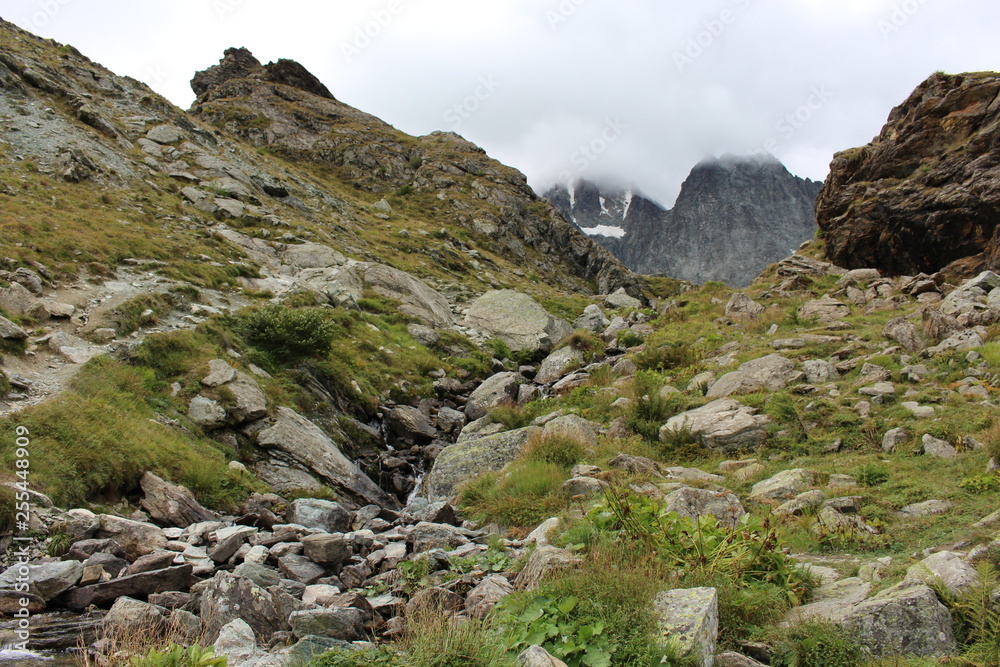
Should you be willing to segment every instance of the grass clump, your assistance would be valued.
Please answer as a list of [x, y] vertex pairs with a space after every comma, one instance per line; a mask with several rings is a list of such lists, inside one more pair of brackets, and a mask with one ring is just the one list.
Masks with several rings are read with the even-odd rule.
[[568, 470], [585, 458], [587, 453], [586, 448], [579, 440], [569, 435], [558, 433], [542, 434], [530, 438], [522, 456], [525, 460], [540, 463], [554, 464]]
[[392, 648], [385, 646], [358, 651], [348, 649], [332, 651], [311, 661], [306, 667], [357, 667], [368, 666], [397, 667], [516, 667], [517, 663], [510, 649], [511, 642], [507, 630], [494, 621], [481, 621], [469, 619], [459, 623], [449, 618], [448, 613], [435, 609], [423, 609], [407, 618], [407, 632]]
[[[156, 381], [152, 370], [122, 366], [107, 357], [99, 357], [83, 366], [57, 401], [49, 401], [17, 413], [16, 423], [9, 418], [0, 423], [0, 437], [11, 442], [16, 425], [25, 426], [32, 435], [32, 477], [56, 503], [62, 506], [77, 506], [90, 499], [119, 496], [134, 490], [142, 473], [149, 470], [189, 487], [206, 504], [218, 507], [236, 506], [251, 489], [247, 480], [236, 478], [227, 469], [228, 456], [208, 440], [193, 438], [158, 422], [153, 405], [159, 400], [151, 388]], [[7, 450], [2, 457], [4, 466], [12, 467], [13, 452]]]
[[567, 498], [560, 488], [568, 477], [565, 467], [554, 463], [529, 460], [519, 460], [510, 465], [504, 473], [485, 473], [465, 484], [459, 493], [459, 506], [467, 516], [481, 523], [495, 523], [512, 528], [523, 528], [532, 527], [557, 514], [567, 506]]

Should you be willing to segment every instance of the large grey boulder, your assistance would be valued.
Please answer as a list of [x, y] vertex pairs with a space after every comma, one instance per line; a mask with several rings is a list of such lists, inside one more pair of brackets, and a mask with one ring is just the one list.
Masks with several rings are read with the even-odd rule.
[[797, 313], [797, 317], [801, 320], [815, 319], [821, 324], [830, 324], [838, 321], [850, 315], [850, 308], [842, 303], [828, 296], [824, 296], [823, 298], [810, 301], [800, 307]]
[[887, 323], [884, 329], [883, 334], [886, 338], [895, 342], [913, 355], [922, 351], [926, 348], [926, 344], [915, 325], [907, 319], [901, 317], [894, 319]]
[[734, 293], [725, 307], [725, 315], [734, 319], [748, 321], [758, 319], [766, 310], [764, 306], [756, 302], [750, 297], [743, 293]]
[[498, 574], [494, 574], [486, 577], [466, 595], [465, 606], [467, 614], [472, 618], [481, 620], [486, 618], [492, 610], [501, 600], [514, 591], [514, 587], [506, 577]]
[[715, 650], [718, 634], [718, 596], [715, 588], [695, 588], [661, 592], [654, 599], [654, 612], [657, 618], [658, 632], [662, 642], [674, 644], [682, 656], [692, 656], [704, 667], [712, 667], [714, 663]]
[[[398, 502], [381, 489], [341, 452], [334, 442], [317, 426], [289, 408], [279, 407], [276, 411], [277, 417], [273, 425], [257, 434], [257, 444], [269, 451], [270, 455], [290, 466], [305, 470], [361, 506], [373, 504], [389, 508], [399, 508]], [[265, 481], [269, 481], [264, 469], [260, 469]]]
[[232, 400], [225, 406], [231, 422], [238, 425], [259, 419], [267, 415], [267, 398], [255, 380], [244, 373], [237, 371], [234, 375], [234, 379], [225, 385], [228, 389]]
[[515, 586], [519, 589], [535, 589], [548, 576], [556, 572], [578, 565], [584, 561], [568, 550], [549, 546], [536, 548], [529, 557], [525, 566], [515, 579]]
[[786, 621], [793, 623], [801, 621], [818, 620], [840, 623], [851, 613], [853, 607], [866, 599], [872, 587], [871, 583], [856, 577], [852, 577], [826, 584], [815, 590], [810, 603], [795, 608], [786, 616]]
[[701, 515], [712, 515], [722, 524], [729, 527], [735, 527], [746, 513], [738, 497], [734, 493], [727, 491], [717, 491], [687, 487], [676, 490], [665, 497], [664, 501], [666, 510], [675, 512], [680, 516], [697, 521]]
[[567, 346], [552, 352], [542, 363], [534, 379], [537, 384], [547, 384], [559, 379], [568, 372], [576, 369], [584, 364], [584, 356], [582, 352], [571, 346]]
[[7, 340], [26, 340], [29, 336], [28, 332], [11, 321], [1, 316], [0, 317], [0, 338]]
[[25, 316], [35, 319], [40, 319], [45, 311], [44, 305], [26, 288], [18, 282], [10, 282], [7, 287], [0, 287], [0, 306], [10, 314], [16, 316]]
[[423, 495], [432, 502], [449, 500], [456, 492], [458, 486], [484, 472], [497, 472], [516, 458], [527, 442], [532, 433], [539, 431], [538, 427], [529, 427], [464, 441], [445, 448], [439, 455], [423, 483]]
[[738, 370], [728, 373], [717, 380], [710, 388], [706, 394], [707, 398], [722, 398], [738, 393], [749, 393], [761, 390], [777, 391], [786, 386], [797, 374], [794, 362], [779, 354], [772, 354], [767, 356], [744, 363]]
[[216, 575], [203, 589], [200, 601], [200, 616], [203, 622], [205, 642], [212, 643], [217, 639], [223, 627], [234, 620], [241, 619], [249, 625], [258, 641], [262, 643], [268, 643], [275, 632], [290, 629], [283, 615], [278, 613], [272, 595], [267, 591], [260, 588], [248, 579], [224, 572]]
[[558, 417], [546, 423], [543, 430], [545, 436], [551, 436], [568, 438], [590, 448], [597, 447], [598, 437], [593, 425], [589, 421], [578, 415], [571, 414]]
[[150, 514], [151, 518], [163, 524], [183, 528], [195, 523], [217, 520], [217, 515], [200, 505], [189, 490], [185, 487], [170, 483], [147, 471], [140, 480], [140, 486], [144, 494], [140, 505]]
[[100, 527], [96, 534], [96, 538], [111, 538], [123, 548], [129, 560], [134, 561], [140, 557], [158, 550], [165, 549], [168, 541], [162, 529], [152, 524], [123, 518], [111, 515], [104, 514], [99, 516], [100, 522]]
[[336, 502], [320, 499], [313, 499], [301, 498], [292, 502], [287, 515], [288, 523], [296, 524], [330, 533], [339, 533], [349, 531], [353, 520], [353, 514]]
[[892, 655], [910, 655], [936, 657], [955, 655], [957, 651], [957, 643], [953, 631], [951, 614], [939, 601], [933, 590], [925, 584], [904, 582], [854, 606], [841, 624], [874, 658]]
[[958, 453], [957, 449], [948, 442], [934, 437], [929, 434], [925, 434], [922, 438], [923, 451], [925, 455], [947, 459], [953, 459], [957, 457]]
[[750, 499], [762, 502], [781, 500], [791, 500], [811, 487], [817, 485], [817, 475], [812, 471], [804, 469], [793, 469], [781, 472], [768, 479], [754, 484], [750, 493]]
[[450, 305], [445, 297], [425, 283], [406, 272], [381, 264], [365, 264], [363, 270], [363, 276], [366, 287], [382, 295], [401, 302], [400, 311], [422, 321], [426, 325], [434, 327], [448, 327], [454, 323]]
[[975, 568], [966, 561], [960, 554], [948, 551], [941, 551], [931, 555], [908, 569], [905, 580], [925, 583], [929, 585], [939, 582], [954, 594], [958, 594], [965, 589], [978, 583], [979, 577]]
[[824, 384], [841, 379], [840, 375], [835, 366], [828, 361], [820, 359], [806, 361], [802, 366], [806, 375], [806, 381], [811, 384], [816, 385]]
[[669, 420], [660, 430], [660, 439], [665, 440], [677, 434], [687, 431], [704, 446], [712, 451], [725, 453], [753, 449], [763, 445], [766, 439], [765, 425], [771, 421], [766, 416], [756, 414], [756, 410], [748, 407], [733, 399], [723, 399], [711, 402], [702, 407], [679, 414]]
[[512, 372], [504, 372], [493, 375], [482, 383], [471, 395], [465, 407], [465, 416], [470, 421], [474, 421], [486, 416], [490, 410], [502, 404], [515, 402], [518, 394], [517, 374]]
[[143, 599], [154, 593], [169, 591], [186, 591], [191, 587], [193, 579], [193, 567], [189, 563], [181, 566], [122, 576], [106, 581], [90, 585], [70, 589], [61, 599], [61, 603], [67, 608], [77, 612], [93, 605], [103, 606], [123, 596]]
[[419, 409], [411, 406], [398, 406], [387, 410], [385, 416], [387, 425], [397, 437], [408, 438], [423, 443], [430, 443], [437, 435], [437, 431], [431, 423], [430, 418]]
[[606, 329], [610, 322], [601, 310], [596, 304], [591, 304], [586, 307], [583, 313], [573, 324], [573, 329], [585, 330], [596, 334], [600, 334]]
[[975, 329], [969, 329], [958, 332], [946, 339], [939, 344], [924, 351], [927, 356], [934, 356], [948, 352], [954, 351], [961, 352], [969, 351], [981, 347], [985, 344], [985, 336], [983, 331], [978, 327]]
[[14, 589], [20, 584], [28, 584], [27, 592], [42, 598], [47, 602], [69, 589], [78, 583], [82, 577], [84, 568], [81, 562], [73, 560], [59, 562], [43, 563], [15, 564], [0, 574], [0, 588], [9, 589]]
[[572, 327], [566, 322], [553, 316], [528, 295], [510, 290], [488, 292], [474, 302], [466, 315], [467, 326], [501, 339], [513, 351], [548, 352], [572, 332]]
[[366, 636], [365, 624], [368, 619], [362, 610], [351, 607], [333, 608], [295, 611], [291, 613], [289, 620], [292, 630], [297, 637], [315, 636], [328, 637], [345, 641], [353, 641], [361, 639]]

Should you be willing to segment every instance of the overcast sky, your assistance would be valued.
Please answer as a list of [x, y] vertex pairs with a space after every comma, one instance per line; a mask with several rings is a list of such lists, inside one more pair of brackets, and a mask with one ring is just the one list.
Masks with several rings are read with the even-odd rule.
[[298, 60], [320, 78], [340, 100], [379, 117], [412, 135], [452, 129], [485, 148], [490, 155], [523, 171], [538, 191], [560, 178], [580, 176], [634, 185], [669, 207], [692, 166], [709, 155], [770, 150], [798, 175], [823, 180], [833, 152], [867, 143], [877, 134], [890, 111], [933, 71], [1000, 70], [1000, 4], [995, 0], [349, 0], [153, 0], [2, 0], [1, 17], [41, 35], [69, 43], [113, 71], [138, 78], [185, 109], [194, 99], [188, 83], [194, 72], [218, 62], [227, 46], [246, 46], [263, 62], [284, 58]]

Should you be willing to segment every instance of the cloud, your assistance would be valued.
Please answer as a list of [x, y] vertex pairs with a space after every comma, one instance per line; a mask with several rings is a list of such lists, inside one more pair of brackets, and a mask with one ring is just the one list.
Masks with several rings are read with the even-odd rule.
[[[994, 38], [1000, 7], [990, 0], [675, 0], [476, 0], [287, 0], [279, 9], [263, 0], [175, 0], [170, 3], [129, 3], [117, 0], [8, 0], [3, 18], [74, 46], [111, 69], [143, 80], [185, 108], [194, 98], [187, 83], [195, 71], [216, 63], [228, 46], [248, 46], [262, 62], [283, 57], [298, 60], [323, 80], [338, 98], [413, 134], [455, 129], [497, 158], [524, 171], [538, 190], [567, 173], [636, 186], [669, 207], [690, 167], [708, 155], [770, 149], [796, 174], [822, 180], [834, 152], [871, 141], [892, 109], [932, 72], [993, 69], [1000, 60], [1000, 42]], [[609, 141], [609, 122], [621, 130]]]

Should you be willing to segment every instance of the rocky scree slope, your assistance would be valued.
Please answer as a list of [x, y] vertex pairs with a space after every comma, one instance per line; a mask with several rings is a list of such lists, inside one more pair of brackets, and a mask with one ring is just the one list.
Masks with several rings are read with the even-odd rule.
[[[270, 409], [253, 387], [265, 380], [215, 358], [199, 376], [187, 415], [206, 430], [248, 435], [275, 454], [264, 465], [307, 473], [338, 492], [337, 501], [260, 492], [228, 511], [208, 510], [188, 490], [144, 472], [130, 517], [83, 509], [65, 511], [36, 496], [36, 532], [45, 536], [36, 560], [30, 571], [35, 611], [69, 609], [79, 616], [39, 614], [38, 646], [59, 649], [84, 636], [98, 656], [139, 617], [170, 629], [176, 642], [201, 637], [238, 666], [387, 660], [392, 652], [369, 642], [407, 642], [407, 629], [423, 633], [421, 609], [464, 619], [504, 618], [553, 595], [569, 612], [552, 607], [512, 618], [557, 618], [573, 634], [591, 621], [574, 616], [566, 587], [614, 574], [615, 589], [632, 584], [607, 544], [618, 544], [642, 583], [626, 601], [636, 628], [654, 627], [703, 664], [786, 664], [804, 636], [824, 647], [820, 656], [863, 664], [846, 637], [876, 657], [946, 657], [970, 650], [969, 638], [952, 630], [962, 611], [954, 596], [979, 590], [1000, 552], [994, 497], [989, 491], [1000, 450], [994, 395], [1000, 376], [993, 324], [1000, 321], [1000, 276], [988, 272], [955, 287], [938, 275], [888, 278], [873, 270], [845, 271], [804, 254], [782, 261], [742, 294], [714, 284], [664, 301], [655, 312], [621, 294], [590, 305], [571, 326], [514, 293], [490, 293], [466, 317], [511, 343], [526, 336], [527, 320], [506, 331], [481, 312], [534, 310], [539, 365], [496, 359], [495, 374], [466, 388], [447, 375], [435, 382], [442, 402], [427, 400], [387, 408], [386, 422], [401, 442], [437, 442], [433, 467], [405, 508], [393, 507], [364, 476], [346, 469], [321, 428], [288, 408]], [[768, 555], [780, 586], [745, 581], [733, 589], [729, 570], [706, 588], [704, 572], [676, 546], [707, 530], [734, 531], [728, 539], [767, 539], [748, 552]], [[670, 567], [655, 565], [663, 555], [613, 519], [620, 504], [663, 517], [658, 531], [669, 530]], [[557, 638], [541, 636], [539, 647], [510, 646], [549, 659], [583, 657]], [[545, 484], [507, 488], [546, 470]], [[601, 631], [583, 642], [598, 660]], [[561, 348], [548, 341], [575, 328], [578, 332]], [[797, 566], [815, 579], [808, 587], [796, 583]], [[594, 594], [603, 605], [619, 598], [597, 587]], [[611, 542], [579, 540], [594, 530]], [[219, 402], [221, 386], [238, 398]], [[0, 605], [17, 603], [0, 588]], [[784, 548], [802, 565], [784, 563]]]
[[893, 274], [944, 271], [964, 278], [998, 266], [997, 222], [1000, 218], [1000, 143], [1000, 76], [993, 72], [952, 75], [937, 73], [921, 84], [905, 102], [893, 110], [882, 132], [869, 145], [838, 153], [832, 162], [830, 175], [817, 202], [817, 219], [825, 240], [827, 257], [849, 268], [874, 267]]
[[673, 208], [669, 210], [635, 192], [604, 193], [594, 184], [582, 181], [572, 185], [572, 194], [566, 186], [556, 186], [545, 195], [567, 219], [575, 222], [637, 273], [664, 276], [700, 283], [715, 279], [737, 287], [748, 285], [765, 267], [788, 256], [804, 242], [813, 239], [816, 229], [814, 206], [820, 184], [791, 175], [775, 158], [768, 156], [727, 156], [702, 162], [691, 171]]

